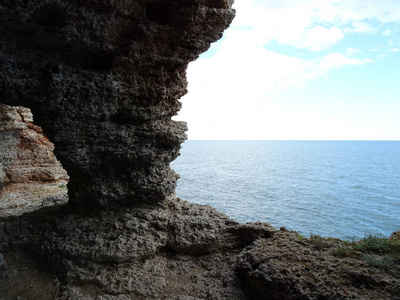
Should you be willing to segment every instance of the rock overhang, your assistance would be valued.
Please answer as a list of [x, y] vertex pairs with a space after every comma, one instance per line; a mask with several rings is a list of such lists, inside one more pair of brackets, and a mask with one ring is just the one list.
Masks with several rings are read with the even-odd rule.
[[186, 70], [188, 63], [194, 60], [214, 42], [219, 39], [234, 17], [231, 0], [208, 0], [134, 1], [58, 0], [32, 1], [3, 1], [0, 8], [0, 62], [3, 67], [0, 73], [0, 103], [30, 107], [35, 117], [35, 122], [42, 127], [56, 147], [55, 153], [70, 176], [69, 195], [71, 205], [104, 208], [134, 205], [138, 203], [158, 202], [173, 194], [178, 176], [169, 168], [169, 163], [178, 156], [181, 143], [186, 139], [186, 123], [170, 120], [181, 108], [179, 100], [187, 91]]

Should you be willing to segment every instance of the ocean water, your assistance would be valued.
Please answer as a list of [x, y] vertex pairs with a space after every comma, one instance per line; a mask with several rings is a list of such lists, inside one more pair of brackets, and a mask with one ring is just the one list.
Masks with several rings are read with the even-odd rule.
[[369, 234], [388, 236], [394, 231], [400, 230], [400, 142], [392, 141], [198, 141], [190, 140], [184, 143], [179, 157], [172, 163], [172, 167], [181, 177], [178, 182], [177, 196], [192, 202], [209, 205], [225, 213], [238, 222], [267, 222], [277, 228], [284, 226], [290, 230], [295, 230], [306, 236], [313, 234], [350, 240], [362, 238]]

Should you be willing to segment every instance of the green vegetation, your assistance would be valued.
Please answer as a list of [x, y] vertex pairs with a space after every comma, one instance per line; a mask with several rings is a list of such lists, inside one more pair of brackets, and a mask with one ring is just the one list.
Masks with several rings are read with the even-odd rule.
[[381, 238], [374, 236], [370, 235], [360, 241], [354, 243], [354, 247], [359, 251], [366, 253], [387, 254], [400, 254], [400, 240], [396, 239]]
[[372, 266], [385, 269], [387, 271], [394, 273], [396, 272], [396, 264], [394, 259], [388, 255], [380, 256], [381, 255], [369, 254], [362, 254], [362, 259], [367, 262], [370, 266]]
[[344, 244], [340, 246], [331, 250], [331, 253], [335, 256], [343, 258], [346, 257], [354, 257], [358, 254], [357, 253], [354, 248], [350, 245], [344, 245]]
[[301, 241], [305, 239], [305, 236], [304, 235], [298, 234], [298, 239]]
[[359, 257], [370, 265], [376, 267], [384, 269], [392, 273], [398, 273], [400, 262], [400, 239], [394, 239], [382, 238], [370, 235], [359, 241], [346, 242], [346, 241], [341, 242], [338, 246], [331, 250], [332, 254], [338, 257]]

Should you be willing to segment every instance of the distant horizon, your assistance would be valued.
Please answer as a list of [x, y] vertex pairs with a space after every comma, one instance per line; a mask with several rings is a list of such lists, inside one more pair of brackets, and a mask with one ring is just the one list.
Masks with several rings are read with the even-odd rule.
[[189, 125], [188, 137], [195, 140], [375, 140], [400, 141], [400, 6], [397, 0], [376, 1], [372, 0], [281, 1], [269, 0], [235, 0], [236, 17], [221, 40], [211, 45], [210, 49], [189, 65], [187, 73], [188, 81], [188, 94], [181, 99], [183, 106], [175, 120], [187, 121]]
[[189, 140], [182, 146], [181, 154], [171, 165], [172, 169], [180, 175], [176, 191], [177, 197], [200, 204], [209, 205], [226, 214], [238, 222], [267, 222], [276, 228], [283, 226], [289, 230], [296, 230], [300, 234], [309, 236], [313, 234], [350, 240], [356, 237], [360, 239], [368, 234], [383, 234], [387, 236], [400, 229], [400, 187], [398, 183], [400, 179], [400, 141], [237, 141], [201, 141]]
[[333, 140], [325, 139], [327, 140], [319, 139], [312, 140], [302, 139], [187, 139], [184, 141], [328, 141], [349, 142], [400, 142], [400, 140], [349, 140], [344, 140], [346, 139], [338, 140]]

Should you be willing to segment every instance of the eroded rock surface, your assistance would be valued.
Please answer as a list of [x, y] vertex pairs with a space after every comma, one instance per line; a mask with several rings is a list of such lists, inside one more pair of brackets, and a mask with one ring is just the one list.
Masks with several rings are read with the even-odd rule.
[[[276, 230], [269, 225], [260, 223], [239, 224], [208, 206], [197, 205], [178, 199], [171, 198], [156, 205], [147, 205], [107, 212], [99, 211], [68, 212], [65, 207], [49, 207], [18, 217], [3, 219], [0, 225], [0, 252], [4, 255], [5, 269], [0, 271], [0, 289], [7, 300], [22, 295], [29, 299], [58, 299], [201, 299], [330, 299], [400, 299], [400, 271], [369, 265], [357, 254], [353, 257], [339, 257], [333, 252], [343, 241], [318, 237], [307, 239], [294, 232], [283, 230]], [[33, 286], [37, 290], [34, 298], [26, 297]]]
[[180, 145], [185, 139], [186, 124], [170, 120], [181, 107], [178, 99], [186, 93], [187, 82], [185, 76], [187, 64], [208, 48], [210, 44], [220, 38], [224, 29], [229, 25], [234, 15], [230, 0], [173, 0], [167, 1], [139, 0], [135, 1], [119, 0], [96, 1], [92, 0], [42, 0], [17, 1], [3, 0], [0, 4], [0, 102], [12, 105], [21, 105], [31, 109], [38, 125], [42, 127], [56, 147], [56, 154], [70, 176], [69, 189], [70, 202], [78, 206], [103, 207], [134, 205], [139, 202], [158, 202], [173, 194], [177, 177], [168, 165], [179, 153]]
[[52, 182], [60, 180], [68, 180], [68, 175], [54, 155], [54, 146], [43, 134], [42, 129], [33, 123], [33, 117], [29, 109], [22, 107], [12, 107], [0, 104], [0, 181], [0, 185], [12, 183], [26, 183], [31, 181], [48, 182]]
[[53, 153], [54, 146], [43, 133], [42, 129], [34, 124], [32, 114], [29, 109], [22, 107], [11, 107], [0, 103], [0, 217], [11, 215], [20, 215], [25, 212], [32, 211], [43, 205], [50, 205], [60, 203], [64, 203], [68, 201], [66, 185], [69, 177]]
[[259, 239], [241, 252], [238, 258], [238, 271], [250, 290], [254, 298], [261, 299], [285, 300], [290, 299], [364, 299], [368, 300], [381, 299], [400, 299], [400, 272], [374, 268], [369, 265], [357, 255], [353, 257], [338, 257], [335, 252], [342, 242], [338, 239], [326, 239], [319, 237], [308, 239], [301, 237], [297, 232], [289, 231], [283, 229], [275, 232], [271, 239]]
[[[4, 252], [5, 259], [11, 269], [18, 249], [30, 249], [30, 254], [50, 263], [58, 281], [52, 292], [58, 288], [58, 299], [247, 299], [246, 292], [242, 287], [239, 279], [236, 274], [236, 264], [237, 256], [241, 249], [257, 238], [271, 236], [275, 230], [267, 224], [241, 225], [210, 207], [193, 204], [177, 199], [169, 199], [157, 205], [146, 205], [132, 209], [109, 212], [98, 212], [66, 213], [64, 209], [50, 208], [17, 218], [9, 218], [2, 227], [4, 240], [0, 247], [0, 251], [9, 250]], [[11, 282], [18, 282], [22, 276], [11, 277], [7, 280], [0, 280], [0, 288], [12, 294], [7, 286]]]

